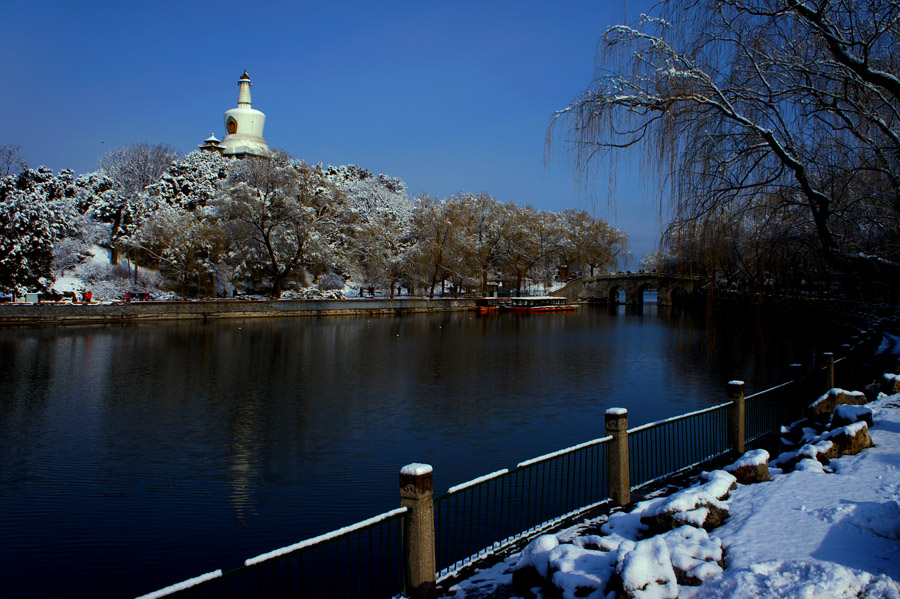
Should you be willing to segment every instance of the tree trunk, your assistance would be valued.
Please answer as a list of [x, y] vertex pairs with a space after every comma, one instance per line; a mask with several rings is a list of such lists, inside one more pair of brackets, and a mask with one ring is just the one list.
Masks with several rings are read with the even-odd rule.
[[123, 207], [120, 207], [117, 211], [110, 235], [111, 250], [110, 261], [111, 265], [118, 265], [118, 257], [119, 251], [115, 240], [121, 225]]

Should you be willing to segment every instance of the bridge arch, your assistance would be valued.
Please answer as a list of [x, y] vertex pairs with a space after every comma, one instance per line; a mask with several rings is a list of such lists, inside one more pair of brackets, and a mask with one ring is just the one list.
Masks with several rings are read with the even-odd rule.
[[681, 285], [673, 285], [668, 289], [666, 301], [667, 305], [680, 305], [686, 303], [690, 294], [687, 288]]
[[632, 297], [629, 303], [637, 305], [642, 305], [644, 302], [644, 292], [649, 290], [658, 289], [659, 285], [655, 281], [644, 280], [636, 283], [633, 288]]
[[[622, 287], [618, 285], [611, 285], [608, 289], [606, 296], [606, 300], [610, 305], [614, 305], [618, 303], [619, 297], [619, 293], [622, 289]], [[627, 291], [626, 293], [626, 302], [627, 300]]]

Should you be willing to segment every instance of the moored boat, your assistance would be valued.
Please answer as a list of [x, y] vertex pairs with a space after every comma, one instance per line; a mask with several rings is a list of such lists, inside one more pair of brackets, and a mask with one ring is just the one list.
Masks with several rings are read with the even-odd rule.
[[495, 297], [482, 297], [475, 299], [475, 305], [471, 308], [475, 312], [481, 314], [491, 313], [499, 311], [499, 298]]
[[569, 304], [567, 298], [554, 296], [539, 296], [535, 297], [513, 297], [509, 298], [509, 303], [499, 306], [502, 310], [514, 313], [527, 313], [542, 312], [565, 311], [572, 311], [578, 307], [574, 304]]

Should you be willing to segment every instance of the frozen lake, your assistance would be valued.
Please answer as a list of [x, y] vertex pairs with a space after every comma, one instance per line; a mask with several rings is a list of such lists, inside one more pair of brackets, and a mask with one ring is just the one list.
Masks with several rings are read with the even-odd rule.
[[399, 506], [398, 469], [413, 461], [434, 465], [436, 491], [538, 455], [604, 435], [603, 410], [616, 406], [629, 408], [631, 426], [724, 402], [725, 382], [742, 377], [750, 393], [780, 379], [791, 361], [807, 363], [818, 353], [840, 346], [835, 332], [814, 326], [815, 336], [795, 318], [773, 319], [747, 315], [716, 323], [649, 303], [642, 309], [581, 307], [577, 312], [525, 316], [454, 313], [388, 318], [316, 318], [43, 330], [0, 330], [0, 559], [4, 597], [90, 596], [123, 597], [139, 595], [211, 570], [236, 568], [244, 559]]

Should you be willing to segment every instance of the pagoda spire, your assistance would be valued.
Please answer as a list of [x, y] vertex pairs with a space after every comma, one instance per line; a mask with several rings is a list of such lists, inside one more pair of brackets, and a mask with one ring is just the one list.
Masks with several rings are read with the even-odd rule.
[[245, 69], [243, 74], [239, 80], [239, 86], [238, 107], [243, 108], [251, 108], [251, 98], [250, 87], [252, 83], [246, 69]]

